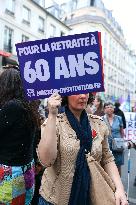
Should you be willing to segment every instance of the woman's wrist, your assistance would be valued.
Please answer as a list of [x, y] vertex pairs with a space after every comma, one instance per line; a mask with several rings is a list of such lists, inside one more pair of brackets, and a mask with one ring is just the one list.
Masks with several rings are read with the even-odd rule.
[[120, 192], [121, 194], [121, 192], [125, 194], [125, 191], [123, 185], [120, 185], [122, 186], [116, 187], [116, 192]]
[[56, 118], [56, 117], [58, 113], [58, 111], [54, 112], [56, 111], [52, 112], [49, 112], [48, 117], [48, 119], [52, 118], [50, 119]]

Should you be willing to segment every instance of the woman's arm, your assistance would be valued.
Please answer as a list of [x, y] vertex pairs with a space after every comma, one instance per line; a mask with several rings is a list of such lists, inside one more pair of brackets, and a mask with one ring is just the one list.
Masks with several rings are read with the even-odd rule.
[[117, 116], [119, 121], [120, 131], [121, 137], [124, 138], [125, 136], [125, 134], [123, 126], [123, 122], [122, 117], [118, 116]]
[[125, 133], [123, 127], [120, 127], [120, 129], [121, 137], [124, 138], [125, 137]]
[[114, 183], [116, 187], [116, 189], [119, 189], [124, 191], [123, 184], [122, 184], [120, 176], [116, 165], [114, 161], [107, 163], [104, 167], [104, 169], [109, 176], [110, 176]]
[[104, 164], [104, 169], [109, 176], [110, 176], [114, 183], [116, 188], [115, 196], [116, 200], [116, 205], [128, 205], [128, 204], [126, 196], [124, 189], [119, 173], [116, 165], [114, 161], [113, 161], [111, 162], [110, 162], [105, 165]]
[[41, 130], [41, 138], [40, 142], [38, 146], [38, 156], [41, 162], [44, 166], [50, 166], [55, 160], [57, 156], [57, 142], [56, 125], [56, 117], [58, 113], [58, 108], [61, 104], [61, 96], [57, 94], [53, 94], [49, 99], [48, 101], [48, 105], [49, 113], [46, 125], [43, 124]]

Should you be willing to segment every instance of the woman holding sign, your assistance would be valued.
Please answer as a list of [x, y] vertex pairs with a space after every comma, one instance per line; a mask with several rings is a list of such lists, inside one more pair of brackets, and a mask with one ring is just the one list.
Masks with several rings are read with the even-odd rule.
[[33, 145], [34, 140], [35, 130], [38, 124], [38, 104], [35, 102], [29, 102], [25, 99], [19, 70], [10, 66], [5, 69], [0, 76], [0, 204], [5, 205], [29, 205], [32, 199], [34, 191], [34, 178], [35, 178], [33, 154], [34, 150]]
[[[37, 151], [41, 162], [46, 168], [43, 175], [40, 191], [41, 196], [39, 200], [39, 205], [108, 205], [128, 205], [128, 204], [124, 190], [120, 177], [107, 141], [108, 129], [105, 123], [98, 116], [88, 115], [85, 110], [89, 98], [89, 94], [72, 95], [61, 99], [60, 94], [54, 94], [49, 98], [48, 103], [49, 112], [48, 119], [42, 124], [42, 136]], [[61, 102], [66, 104], [64, 113], [58, 115], [58, 107], [61, 106]]]

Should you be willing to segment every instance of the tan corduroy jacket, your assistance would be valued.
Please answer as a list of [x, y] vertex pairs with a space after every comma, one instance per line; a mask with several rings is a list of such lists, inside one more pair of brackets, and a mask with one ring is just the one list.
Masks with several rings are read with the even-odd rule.
[[[49, 202], [55, 205], [68, 205], [74, 173], [75, 169], [75, 165], [77, 156], [80, 146], [80, 142], [77, 138], [75, 131], [71, 127], [66, 117], [65, 113], [64, 113], [57, 116], [56, 128], [57, 132], [58, 142], [58, 150], [57, 157], [54, 164], [46, 168], [43, 175], [42, 180], [40, 191], [41, 196]], [[87, 154], [87, 161], [90, 169], [89, 163], [93, 160], [91, 159], [96, 160], [99, 164], [103, 166], [108, 163], [114, 160], [113, 156], [109, 148], [108, 144], [107, 137], [109, 133], [108, 129], [105, 123], [98, 116], [90, 115], [89, 114], [89, 118], [92, 130], [96, 130], [97, 134], [93, 140], [91, 153]], [[42, 126], [42, 131], [46, 128], [46, 122]], [[94, 175], [96, 174], [91, 172], [92, 177], [99, 177]], [[101, 202], [101, 197], [100, 200]]]

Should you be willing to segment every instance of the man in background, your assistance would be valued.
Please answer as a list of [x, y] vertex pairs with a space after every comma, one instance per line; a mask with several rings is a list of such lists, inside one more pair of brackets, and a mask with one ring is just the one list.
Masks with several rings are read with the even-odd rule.
[[115, 106], [114, 110], [114, 114], [122, 117], [123, 125], [124, 130], [126, 127], [126, 121], [124, 113], [119, 107], [120, 107], [120, 103], [119, 102], [115, 102], [114, 106]]

